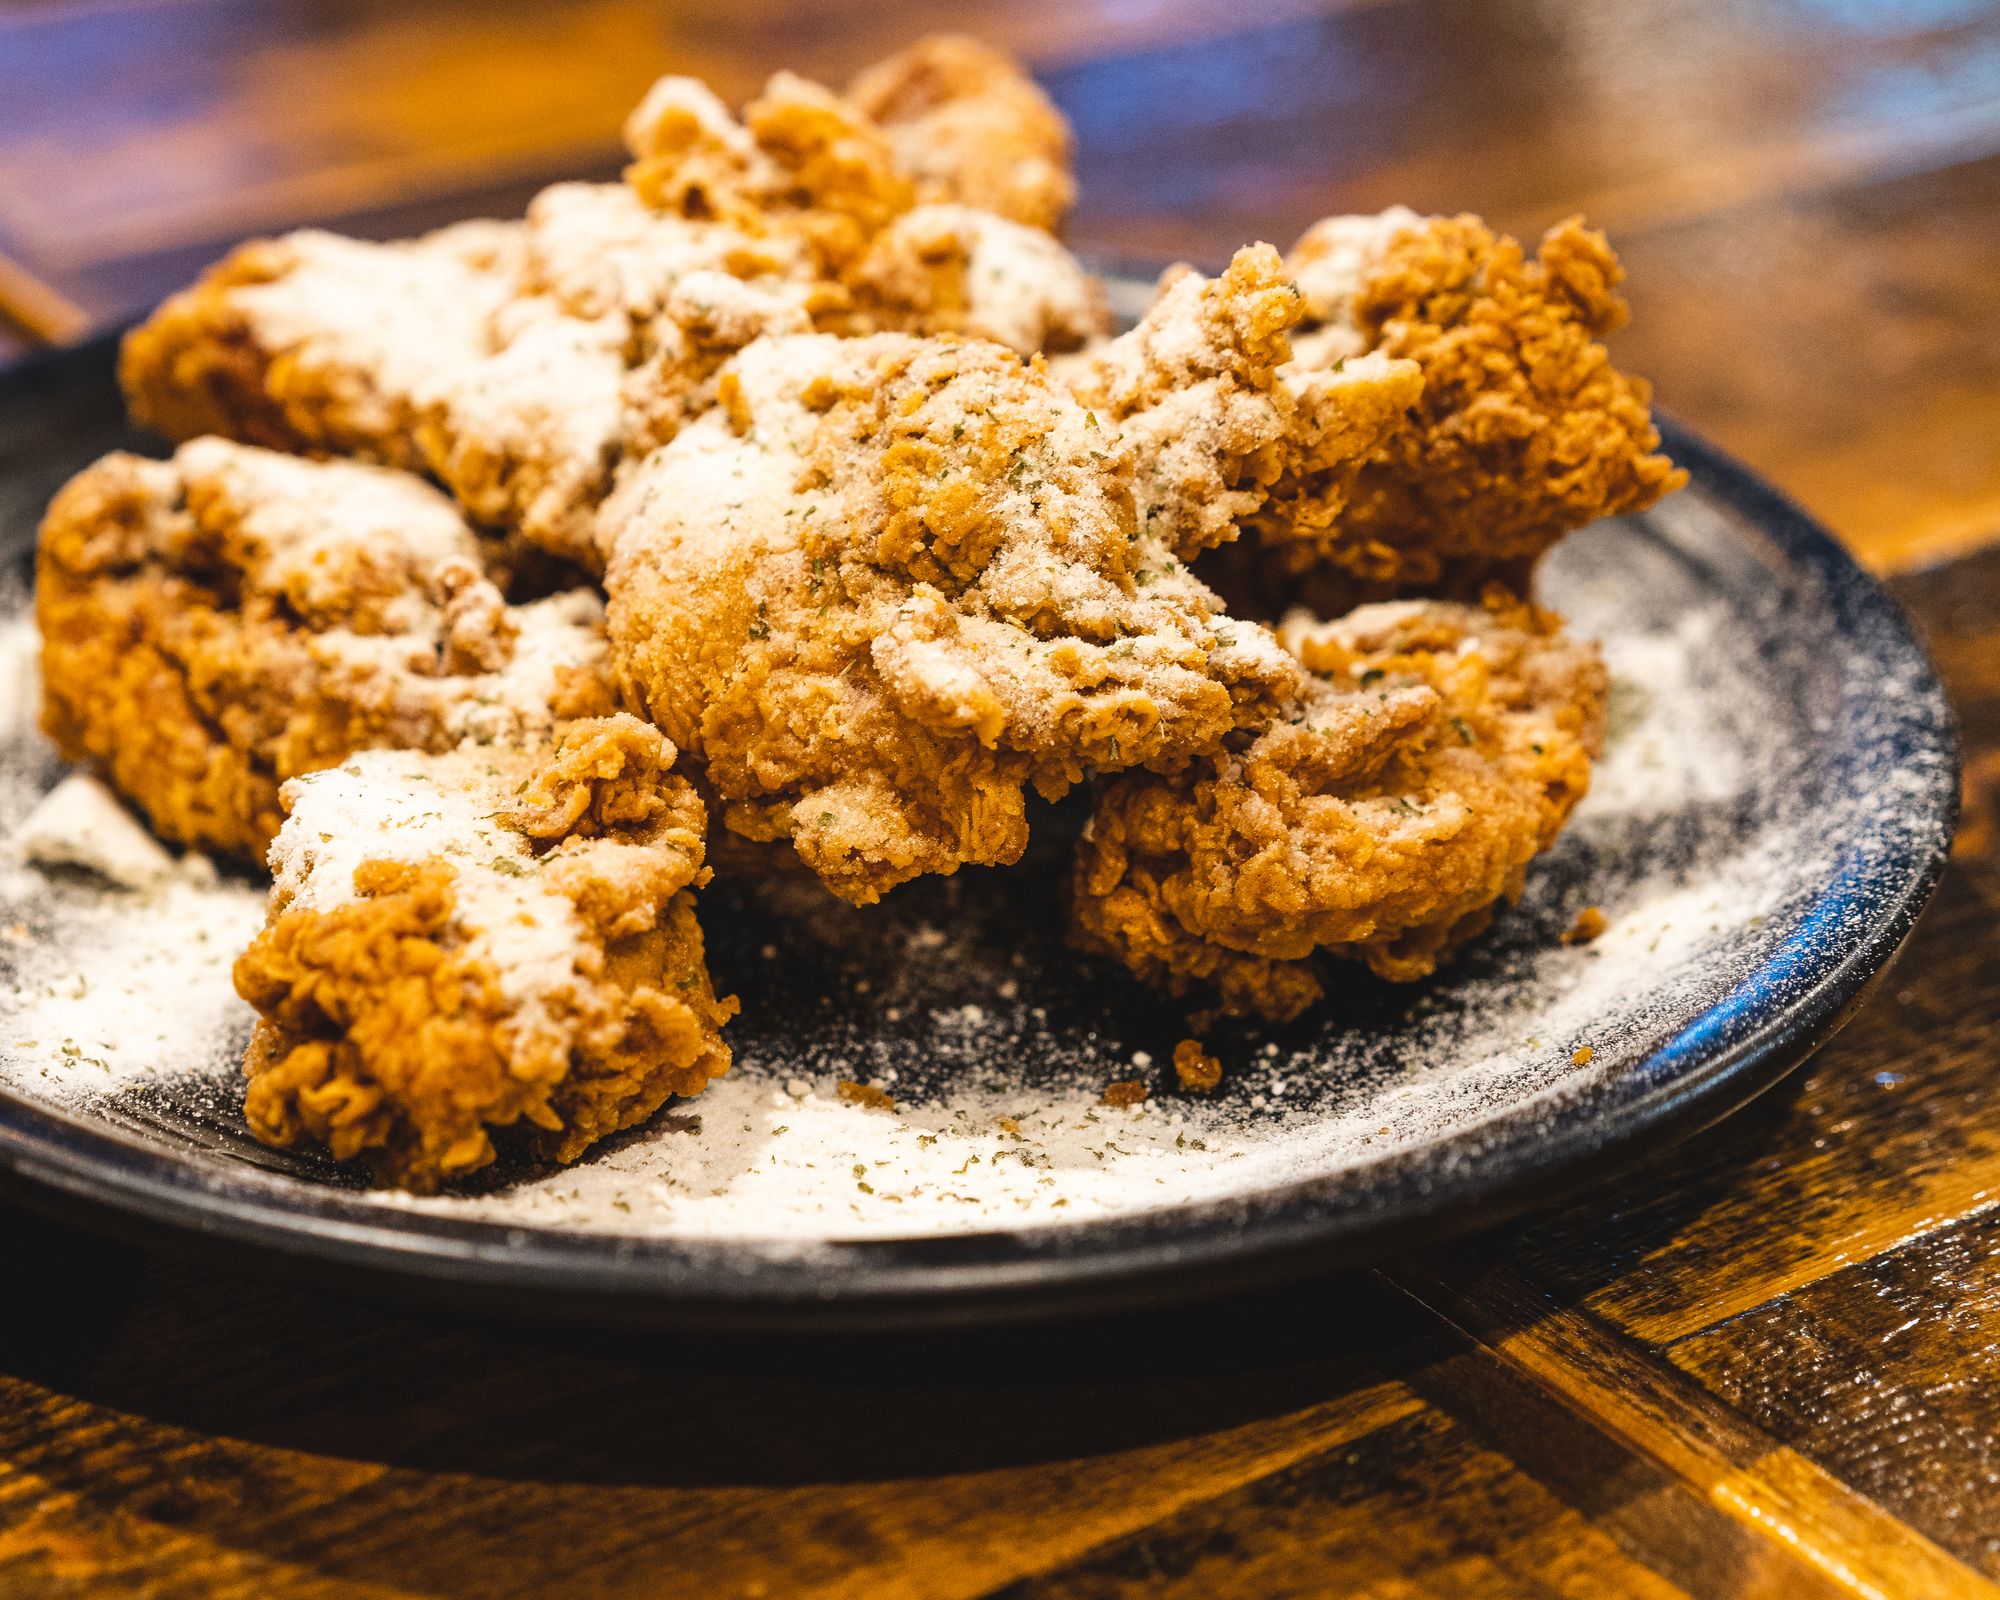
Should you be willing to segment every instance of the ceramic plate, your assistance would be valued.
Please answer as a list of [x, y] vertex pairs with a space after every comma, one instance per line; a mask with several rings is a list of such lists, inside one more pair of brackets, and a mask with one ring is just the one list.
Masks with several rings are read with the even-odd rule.
[[[1666, 444], [1693, 482], [1651, 514], [1586, 529], [1546, 564], [1541, 597], [1605, 645], [1615, 680], [1609, 747], [1591, 795], [1518, 904], [1445, 975], [1407, 987], [1346, 971], [1310, 1018], [1285, 1028], [1213, 1026], [1203, 1035], [1228, 1074], [1212, 1098], [1179, 1095], [1165, 1064], [1188, 1026], [1183, 1010], [1063, 947], [1059, 892], [1078, 809], [1048, 808], [1021, 867], [918, 882], [864, 914], [800, 888], [715, 885], [702, 900], [717, 983], [742, 997], [731, 1078], [559, 1173], [502, 1165], [462, 1192], [421, 1201], [370, 1192], [324, 1162], [258, 1147], [241, 1124], [236, 1067], [249, 1016], [229, 991], [229, 959], [262, 917], [253, 879], [183, 880], [143, 897], [10, 863], [0, 882], [0, 1172], [30, 1202], [113, 1226], [199, 1237], [314, 1274], [359, 1274], [402, 1291], [556, 1316], [756, 1328], [966, 1321], [1183, 1297], [1436, 1240], [1548, 1199], [1722, 1116], [1781, 1077], [1837, 1026], [1910, 930], [1945, 861], [1957, 794], [1953, 730], [1937, 678], [1894, 606], [1821, 529], [1721, 453], [1670, 425]], [[105, 342], [0, 374], [0, 539], [20, 578], [0, 614], [0, 834], [61, 774], [33, 727], [26, 570], [40, 508], [66, 474], [125, 437]], [[1603, 937], [1575, 947], [1558, 938], [1586, 905], [1607, 915]], [[1099, 1104], [1107, 1083], [1138, 1079], [1155, 1092], [1134, 1110]], [[841, 1081], [880, 1085], [893, 1110], [843, 1100]]]

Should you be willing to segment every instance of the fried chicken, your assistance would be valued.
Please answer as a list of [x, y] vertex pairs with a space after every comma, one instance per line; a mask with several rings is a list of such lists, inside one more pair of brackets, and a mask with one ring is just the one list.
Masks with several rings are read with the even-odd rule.
[[753, 238], [766, 235], [803, 243], [822, 275], [835, 278], [888, 222], [915, 204], [915, 185], [898, 169], [887, 138], [864, 113], [833, 92], [786, 71], [772, 75], [738, 124], [709, 90], [692, 79], [668, 78], [657, 83], [625, 123], [626, 143], [636, 158], [625, 179], [645, 203], [657, 211], [693, 220], [716, 219]]
[[1297, 368], [1289, 335], [1304, 316], [1304, 301], [1272, 246], [1240, 249], [1223, 275], [1209, 280], [1183, 267], [1168, 275], [1154, 304], [1133, 330], [1058, 364], [1055, 370], [1079, 400], [1115, 422], [1139, 459], [1138, 492], [1142, 520], [1184, 559], [1236, 538], [1242, 522], [1271, 510], [1275, 494], [1323, 519], [1337, 514], [1361, 466], [1397, 426], [1422, 387], [1414, 363], [1364, 355], [1335, 371]]
[[1424, 218], [1398, 207], [1379, 216], [1327, 218], [1306, 233], [1286, 259], [1313, 325], [1299, 337], [1291, 373], [1325, 372], [1384, 356], [1415, 363], [1423, 383], [1403, 426], [1388, 430], [1339, 497], [1324, 496], [1311, 473], [1282, 487], [1250, 521], [1281, 570], [1294, 573], [1329, 564], [1362, 594], [1424, 590], [1475, 594], [1489, 576], [1520, 583], [1535, 560], [1562, 536], [1598, 518], [1644, 509], [1686, 479], [1658, 449], [1646, 383], [1616, 371], [1600, 339], [1624, 322], [1627, 307], [1615, 291], [1623, 272], [1604, 237], [1571, 219], [1546, 233], [1534, 258], [1472, 217]]
[[628, 704], [643, 707], [701, 766], [731, 828], [753, 839], [785, 839], [837, 894], [862, 904], [917, 874], [1017, 859], [1026, 839], [1025, 786], [1054, 797], [1091, 772], [1143, 766], [1170, 773], [1296, 688], [1297, 668], [1264, 629], [1231, 623], [1163, 543], [1137, 526], [1126, 451], [1056, 384], [995, 345], [887, 335], [845, 340], [821, 335], [758, 340], [721, 372], [717, 405], [628, 475], [603, 514], [614, 667]]
[[901, 331], [924, 334], [958, 334], [989, 339], [1024, 355], [1074, 351], [1108, 331], [1109, 317], [1100, 287], [1054, 237], [988, 212], [959, 204], [917, 206], [885, 227], [848, 276], [854, 311], [834, 332]]
[[1176, 776], [1130, 774], [1101, 784], [1074, 872], [1073, 939], [1081, 948], [1115, 956], [1142, 978], [1178, 994], [1200, 986], [1229, 1011], [1287, 1020], [1321, 996], [1315, 953], [1361, 960], [1382, 977], [1402, 982], [1428, 975], [1455, 946], [1483, 929], [1499, 900], [1519, 895], [1530, 859], [1548, 847], [1585, 791], [1601, 734], [1608, 679], [1595, 648], [1564, 637], [1555, 618], [1494, 590], [1483, 607], [1409, 601], [1368, 605], [1335, 622], [1290, 619], [1281, 637], [1310, 673], [1285, 715]]
[[626, 123], [634, 161], [624, 185], [559, 183], [535, 198], [522, 224], [472, 224], [385, 246], [310, 232], [245, 245], [127, 337], [120, 373], [136, 419], [177, 440], [208, 432], [294, 451], [351, 455], [435, 474], [472, 518], [593, 571], [601, 567], [594, 518], [621, 462], [654, 446], [710, 401], [714, 371], [740, 346], [768, 332], [957, 332], [995, 339], [1023, 353], [1072, 348], [1104, 331], [1105, 314], [1090, 277], [1054, 239], [1016, 222], [956, 205], [916, 206], [916, 184], [897, 167], [889, 140], [855, 105], [808, 81], [780, 72], [739, 119], [693, 79], [662, 78]]
[[555, 718], [608, 708], [600, 602], [586, 590], [510, 607], [482, 565], [490, 553], [445, 497], [409, 474], [348, 462], [318, 463], [207, 437], [182, 445], [170, 462], [114, 453], [85, 470], [54, 499], [40, 534], [36, 610], [43, 643], [44, 727], [67, 759], [90, 764], [142, 810], [165, 838], [256, 859], [279, 825], [279, 784], [373, 745], [442, 750], [466, 740], [517, 740], [545, 731]]
[[271, 921], [235, 965], [236, 988], [261, 1015], [247, 1057], [246, 1117], [257, 1138], [278, 1146], [321, 1143], [339, 1160], [364, 1159], [378, 1181], [425, 1192], [494, 1160], [497, 1134], [550, 1161], [571, 1162], [598, 1139], [644, 1120], [671, 1096], [695, 1094], [730, 1065], [719, 1031], [737, 1005], [713, 994], [691, 891], [704, 883], [702, 805], [686, 781], [668, 772], [676, 752], [656, 729], [623, 714], [567, 724], [551, 744], [439, 754], [374, 750], [284, 787], [288, 818], [274, 843]]
[[415, 439], [417, 396], [435, 379], [487, 353], [489, 317], [516, 291], [523, 236], [517, 224], [469, 222], [402, 243], [375, 244], [312, 230], [242, 245], [126, 336], [119, 375], [134, 421], [173, 440], [213, 433], [277, 449], [350, 455], [415, 470], [426, 465]]
[[860, 73], [848, 86], [848, 98], [885, 130], [900, 168], [913, 177], [922, 198], [968, 204], [1039, 229], [1056, 230], [1075, 197], [1070, 167], [1070, 131], [1062, 115], [1009, 55], [964, 35], [931, 36]]

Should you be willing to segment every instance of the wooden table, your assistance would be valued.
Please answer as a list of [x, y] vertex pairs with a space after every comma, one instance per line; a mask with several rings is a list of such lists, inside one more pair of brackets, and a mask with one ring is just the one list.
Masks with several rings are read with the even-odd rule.
[[[1777, 478], [1894, 579], [1954, 685], [1968, 749], [1968, 806], [1955, 867], [1886, 989], [1806, 1071], [1719, 1130], [1573, 1205], [1434, 1255], [1166, 1316], [991, 1336], [798, 1343], [565, 1335], [417, 1316], [101, 1243], [13, 1213], [0, 1230], [0, 1596], [898, 1596], [1956, 1596], [2000, 1592], [2000, 1091], [2000, 17], [1956, 0], [1615, 0], [1577, 6], [1521, 0], [1165, 0], [1154, 7], [1004, 0], [983, 25], [1034, 59], [1081, 134], [1080, 242], [1205, 258], [1341, 208], [1475, 209], [1519, 232], [1580, 209], [1615, 231], [1638, 313], [1619, 350], [1674, 410]], [[139, 309], [243, 233], [314, 219], [375, 233], [518, 204], [552, 175], [614, 171], [617, 118], [657, 70], [695, 70], [737, 96], [778, 63], [829, 77], [962, 11], [932, 0], [805, 8], [775, 0], [333, 4], [288, 0], [51, 0], [0, 16], [0, 301], [61, 336]]]

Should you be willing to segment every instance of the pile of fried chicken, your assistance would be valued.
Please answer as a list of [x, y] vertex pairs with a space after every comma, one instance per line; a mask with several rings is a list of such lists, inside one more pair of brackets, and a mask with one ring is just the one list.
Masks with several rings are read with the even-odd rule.
[[[863, 72], [842, 94], [782, 72], [738, 116], [695, 80], [662, 78], [626, 122], [626, 181], [549, 187], [517, 222], [476, 222], [385, 245], [308, 231], [242, 246], [127, 337], [120, 374], [135, 419], [181, 444], [169, 460], [112, 454], [73, 479], [49, 509], [38, 553], [47, 731], [179, 844], [270, 865], [270, 919], [234, 971], [259, 1020], [247, 1057], [249, 1126], [271, 1144], [317, 1143], [388, 1183], [429, 1191], [514, 1147], [564, 1162], [729, 1065], [693, 898], [714, 873], [807, 869], [856, 906], [920, 875], [1019, 859], [1037, 794], [1088, 786], [1093, 811], [1073, 868], [1072, 939], [1167, 991], [1236, 1013], [1288, 1020], [1317, 1001], [1324, 958], [1359, 959], [1387, 980], [1419, 979], [1484, 926], [1584, 795], [1602, 730], [1607, 678], [1596, 652], [1523, 597], [1536, 560], [1571, 529], [1650, 504], [1682, 480], [1658, 449], [1645, 385], [1614, 370], [1600, 341], [1625, 315], [1605, 239], [1565, 222], [1532, 255], [1474, 220], [1395, 211], [1320, 221], [1287, 253], [1253, 244], [1213, 278], [1176, 268], [1134, 328], [1114, 338], [1100, 287], [1055, 236], [1073, 192], [1064, 120], [1011, 60], [969, 39], [932, 38]], [[1311, 601], [1271, 626], [1270, 594]]]

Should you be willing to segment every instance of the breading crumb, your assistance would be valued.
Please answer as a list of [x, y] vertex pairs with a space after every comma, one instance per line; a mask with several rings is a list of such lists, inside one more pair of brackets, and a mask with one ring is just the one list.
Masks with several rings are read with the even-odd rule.
[[1175, 1072], [1181, 1088], [1189, 1092], [1205, 1094], [1213, 1092], [1221, 1081], [1222, 1069], [1219, 1058], [1206, 1053], [1199, 1039], [1185, 1038], [1176, 1045], [1173, 1059]]
[[1603, 933], [1607, 925], [1607, 919], [1602, 909], [1594, 905], [1582, 908], [1571, 925], [1561, 936], [1561, 943], [1565, 945], [1579, 945], [1592, 942]]

